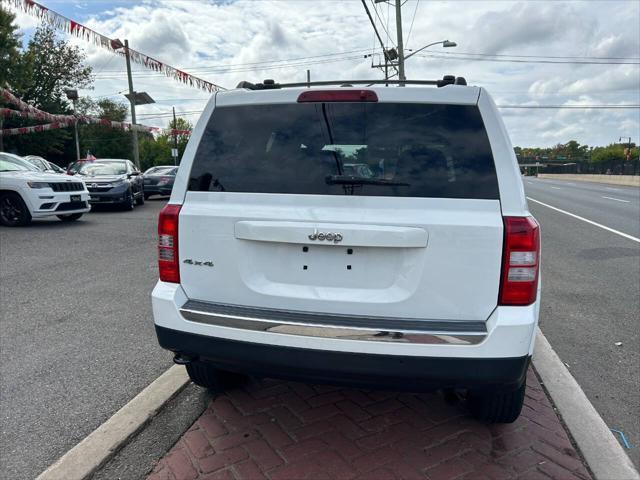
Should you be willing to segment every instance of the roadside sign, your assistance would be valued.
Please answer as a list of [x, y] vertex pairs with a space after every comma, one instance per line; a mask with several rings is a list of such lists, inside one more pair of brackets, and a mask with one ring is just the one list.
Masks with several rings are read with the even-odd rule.
[[177, 157], [178, 155], [178, 149], [174, 148], [173, 149], [172, 147], [171, 152], [172, 157]]

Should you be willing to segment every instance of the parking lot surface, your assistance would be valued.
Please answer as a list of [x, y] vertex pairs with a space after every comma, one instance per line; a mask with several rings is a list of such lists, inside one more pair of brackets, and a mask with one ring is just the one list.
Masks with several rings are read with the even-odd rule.
[[147, 480], [254, 479], [267, 478], [271, 480], [298, 479], [427, 479], [431, 480], [546, 479], [574, 480], [591, 478], [571, 443], [534, 373], [530, 369], [524, 411], [516, 423], [507, 425], [486, 425], [472, 419], [466, 414], [463, 404], [449, 406], [437, 395], [416, 395], [391, 392], [353, 390], [328, 386], [315, 386], [271, 380], [252, 383], [246, 388], [233, 390], [214, 399], [205, 412], [156, 466]]
[[155, 243], [158, 213], [165, 201], [151, 201], [131, 212], [112, 210], [92, 212], [70, 225], [54, 220], [35, 221], [27, 228], [0, 228], [0, 303], [2, 307], [2, 334], [0, 338], [0, 372], [2, 383], [0, 398], [1, 431], [0, 460], [3, 479], [32, 479], [112, 415], [171, 365], [171, 356], [157, 346], [150, 306], [150, 292], [157, 278]]

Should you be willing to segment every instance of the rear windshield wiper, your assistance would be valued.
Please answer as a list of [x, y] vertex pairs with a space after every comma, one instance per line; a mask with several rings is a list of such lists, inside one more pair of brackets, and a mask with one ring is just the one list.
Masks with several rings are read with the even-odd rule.
[[410, 186], [409, 183], [377, 178], [370, 178], [347, 175], [328, 175], [326, 178], [326, 183], [330, 185], [378, 185], [401, 186]]

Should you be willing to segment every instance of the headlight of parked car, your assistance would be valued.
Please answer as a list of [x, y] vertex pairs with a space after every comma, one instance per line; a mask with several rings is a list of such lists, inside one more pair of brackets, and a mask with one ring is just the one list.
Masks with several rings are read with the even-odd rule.
[[50, 188], [49, 183], [45, 182], [41, 182], [29, 181], [27, 183], [30, 188], [35, 188], [33, 189], [42, 188]]

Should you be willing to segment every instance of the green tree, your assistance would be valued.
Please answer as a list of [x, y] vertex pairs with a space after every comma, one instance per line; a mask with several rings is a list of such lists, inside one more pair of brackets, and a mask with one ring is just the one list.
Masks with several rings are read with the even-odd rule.
[[[89, 88], [92, 82], [91, 67], [84, 64], [86, 56], [79, 47], [70, 45], [67, 41], [58, 39], [54, 30], [48, 26], [42, 26], [37, 28], [26, 49], [20, 53], [11, 82], [12, 91], [23, 100], [46, 112], [57, 114], [69, 114], [72, 110], [64, 92], [64, 88]], [[65, 164], [76, 156], [72, 128], [8, 137], [5, 141], [5, 149], [22, 155], [33, 154], [41, 155], [61, 165]], [[4, 129], [35, 124], [32, 120], [12, 118], [5, 120]], [[16, 28], [10, 25], [13, 29], [15, 35]]]
[[7, 83], [11, 86], [16, 76], [16, 70], [18, 66], [20, 57], [19, 47], [20, 45], [20, 36], [12, 22], [15, 20], [15, 15], [0, 6], [0, 87], [4, 87]]
[[22, 56], [24, 73], [19, 84], [13, 87], [15, 92], [24, 100], [43, 110], [53, 113], [69, 113], [71, 109], [64, 92], [65, 88], [87, 88], [91, 86], [93, 79], [91, 73], [93, 68], [85, 65], [86, 55], [79, 47], [70, 45], [67, 41], [58, 38], [52, 27], [46, 26], [39, 26], [29, 42], [27, 49]]
[[[117, 158], [132, 159], [132, 135], [130, 131], [97, 124], [79, 124], [79, 138], [82, 157], [89, 151], [98, 158]], [[107, 99], [102, 99], [97, 102], [88, 97], [82, 97], [77, 104], [78, 113], [107, 120], [121, 122], [125, 121], [128, 113], [128, 104]]]
[[[179, 117], [175, 120], [171, 120], [168, 128], [181, 131], [191, 131], [193, 127], [191, 123], [183, 118]], [[182, 158], [191, 134], [177, 134], [178, 162]], [[169, 151], [173, 148], [175, 144], [174, 137], [169, 131], [158, 136], [158, 141], [164, 144], [168, 145]]]

